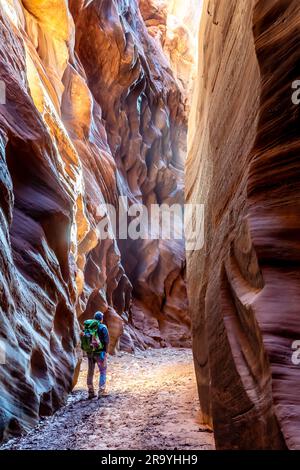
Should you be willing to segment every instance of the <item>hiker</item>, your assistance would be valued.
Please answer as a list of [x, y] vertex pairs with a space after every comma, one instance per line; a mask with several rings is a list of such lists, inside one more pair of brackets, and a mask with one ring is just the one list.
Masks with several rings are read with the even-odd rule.
[[103, 323], [104, 316], [102, 312], [96, 312], [93, 320], [86, 320], [84, 323], [84, 331], [81, 336], [81, 345], [83, 350], [87, 353], [88, 359], [88, 373], [87, 377], [88, 397], [90, 400], [96, 396], [94, 391], [93, 380], [95, 365], [97, 363], [100, 375], [99, 380], [99, 385], [98, 398], [106, 394], [106, 386], [107, 352], [109, 341], [109, 335], [107, 327]]

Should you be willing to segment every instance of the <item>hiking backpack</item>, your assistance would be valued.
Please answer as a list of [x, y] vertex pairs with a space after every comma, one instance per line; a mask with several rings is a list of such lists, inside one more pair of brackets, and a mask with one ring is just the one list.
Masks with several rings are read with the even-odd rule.
[[85, 320], [84, 323], [84, 332], [81, 338], [81, 346], [82, 350], [86, 352], [87, 354], [98, 353], [102, 352], [104, 350], [104, 346], [99, 337], [98, 331], [101, 324], [98, 320]]

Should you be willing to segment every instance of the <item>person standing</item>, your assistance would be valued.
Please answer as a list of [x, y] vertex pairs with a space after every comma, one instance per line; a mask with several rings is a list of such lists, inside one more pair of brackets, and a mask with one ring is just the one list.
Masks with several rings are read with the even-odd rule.
[[106, 394], [107, 355], [107, 353], [109, 342], [109, 333], [107, 327], [103, 324], [104, 316], [102, 312], [99, 311], [94, 314], [94, 319], [84, 321], [84, 331], [81, 337], [81, 345], [83, 350], [87, 353], [88, 361], [87, 388], [88, 386], [88, 398], [92, 399], [96, 396], [94, 388], [93, 380], [96, 363], [100, 372], [99, 382], [98, 398]]

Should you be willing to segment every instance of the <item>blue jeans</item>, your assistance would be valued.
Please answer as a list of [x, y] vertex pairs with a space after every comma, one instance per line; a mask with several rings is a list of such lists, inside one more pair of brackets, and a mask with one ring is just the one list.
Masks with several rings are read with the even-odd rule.
[[96, 362], [98, 367], [100, 375], [99, 378], [99, 386], [100, 388], [105, 386], [106, 382], [106, 376], [107, 364], [106, 353], [103, 353], [99, 354], [94, 354], [88, 355], [88, 366], [87, 385], [89, 390], [92, 391], [94, 390], [93, 384], [93, 380]]

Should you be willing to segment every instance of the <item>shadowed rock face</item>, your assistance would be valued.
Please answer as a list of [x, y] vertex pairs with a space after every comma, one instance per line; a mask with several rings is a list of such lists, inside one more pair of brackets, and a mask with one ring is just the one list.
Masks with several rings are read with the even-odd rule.
[[0, 366], [0, 440], [28, 428], [37, 422], [38, 416], [51, 414], [63, 401], [78, 370], [78, 322], [92, 315], [96, 309], [103, 310], [111, 333], [111, 353], [119, 345], [130, 351], [137, 347], [189, 344], [190, 340], [185, 281], [185, 262], [183, 241], [100, 241], [96, 226], [102, 220], [97, 207], [105, 201], [117, 207], [118, 195], [127, 196], [130, 205], [139, 201], [145, 204], [183, 202], [182, 162], [186, 132], [186, 115], [181, 93], [161, 49], [148, 32], [135, 1], [110, 0], [80, 1], [2, 0], [0, 8], [0, 78], [6, 84], [6, 105], [0, 105], [0, 341], [6, 353], [5, 364]]
[[202, 251], [188, 254], [188, 282], [191, 306], [195, 363], [204, 422], [213, 425], [217, 447], [221, 449], [238, 448], [261, 449], [300, 448], [299, 429], [300, 410], [299, 395], [300, 378], [299, 367], [291, 363], [292, 343], [300, 337], [299, 306], [299, 255], [298, 242], [300, 209], [299, 204], [300, 187], [298, 150], [299, 122], [299, 108], [291, 103], [292, 82], [299, 78], [299, 34], [300, 6], [298, 1], [270, 0], [210, 0], [205, 3], [200, 38], [200, 65], [196, 95], [191, 116], [190, 147], [186, 170], [186, 201], [205, 203], [205, 245]]

